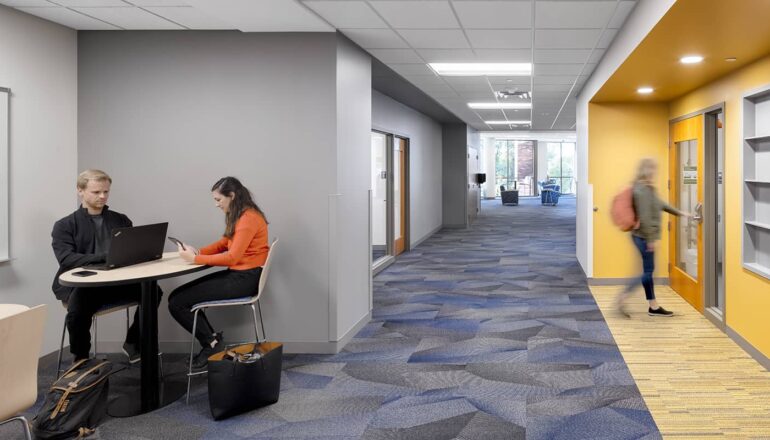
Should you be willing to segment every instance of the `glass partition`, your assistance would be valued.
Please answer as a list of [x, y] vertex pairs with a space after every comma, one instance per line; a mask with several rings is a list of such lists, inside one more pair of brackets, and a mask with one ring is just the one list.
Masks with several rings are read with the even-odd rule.
[[547, 175], [544, 180], [549, 180], [553, 181], [560, 186], [560, 193], [565, 194], [574, 194], [576, 185], [574, 177], [575, 161], [575, 142], [547, 142]]
[[371, 188], [372, 205], [371, 209], [372, 213], [371, 219], [372, 241], [372, 261], [375, 263], [389, 254], [387, 235], [388, 203], [388, 136], [384, 134], [372, 131], [371, 136]]

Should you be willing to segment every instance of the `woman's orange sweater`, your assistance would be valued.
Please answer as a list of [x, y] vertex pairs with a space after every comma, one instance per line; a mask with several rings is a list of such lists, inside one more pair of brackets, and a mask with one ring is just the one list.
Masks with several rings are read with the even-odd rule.
[[219, 240], [200, 249], [200, 254], [195, 256], [195, 263], [213, 266], [226, 266], [234, 270], [247, 270], [265, 265], [269, 248], [268, 241], [268, 230], [266, 220], [255, 209], [247, 209], [242, 213], [235, 226], [235, 231], [232, 238], [223, 237]]

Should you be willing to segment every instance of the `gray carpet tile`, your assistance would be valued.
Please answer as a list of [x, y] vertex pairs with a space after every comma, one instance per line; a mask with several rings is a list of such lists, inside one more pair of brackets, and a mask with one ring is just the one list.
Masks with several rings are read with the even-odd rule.
[[[501, 206], [499, 201], [484, 201], [478, 221], [468, 230], [444, 229], [401, 257], [375, 278], [373, 320], [337, 355], [285, 355], [280, 400], [276, 404], [216, 423], [210, 417], [205, 379], [195, 379], [190, 406], [181, 400], [152, 413], [128, 419], [106, 419], [94, 438], [107, 439], [464, 439], [655, 439], [661, 436], [587, 287], [586, 280], [575, 258], [575, 198], [562, 197], [557, 207], [541, 206], [538, 199], [522, 198], [519, 206]], [[112, 377], [114, 396], [137, 385], [138, 370], [131, 368]], [[165, 369], [170, 379], [183, 379], [184, 355], [165, 355]], [[40, 364], [40, 388], [41, 394], [54, 378], [52, 356]], [[0, 426], [0, 438], [22, 438], [16, 426]], [[40, 401], [27, 415], [33, 415]]]

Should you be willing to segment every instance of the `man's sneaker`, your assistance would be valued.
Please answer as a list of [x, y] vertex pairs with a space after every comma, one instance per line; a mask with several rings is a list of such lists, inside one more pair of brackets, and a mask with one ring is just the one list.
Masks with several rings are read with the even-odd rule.
[[140, 350], [138, 344], [129, 343], [128, 341], [123, 344], [122, 351], [127, 355], [129, 364], [135, 364], [141, 360], [141, 355]]
[[223, 336], [221, 332], [216, 334], [216, 343], [213, 347], [209, 345], [204, 346], [201, 350], [193, 359], [192, 368], [195, 370], [205, 369], [207, 366], [209, 357], [214, 354], [224, 350]]
[[659, 306], [657, 309], [648, 308], [648, 315], [652, 316], [665, 317], [669, 317], [673, 316], [674, 312], [666, 310], [662, 307]]

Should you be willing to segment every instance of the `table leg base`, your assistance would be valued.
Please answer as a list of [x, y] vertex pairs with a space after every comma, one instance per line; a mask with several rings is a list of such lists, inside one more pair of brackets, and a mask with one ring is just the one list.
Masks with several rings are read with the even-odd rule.
[[156, 406], [143, 407], [142, 405], [140, 389], [137, 389], [133, 392], [121, 395], [109, 403], [107, 412], [110, 416], [119, 418], [130, 417], [151, 412], [168, 405], [180, 399], [186, 393], [186, 382], [177, 380], [170, 380], [167, 378], [159, 384], [160, 398], [160, 403]]

